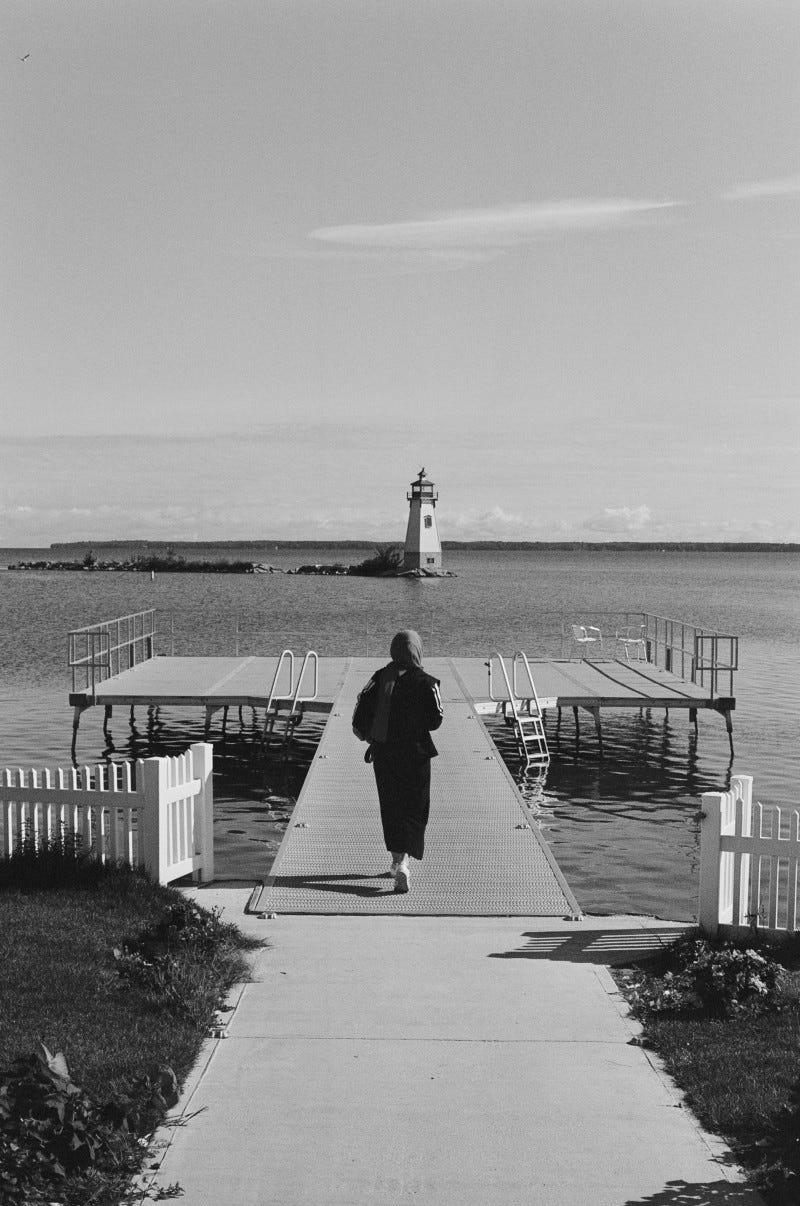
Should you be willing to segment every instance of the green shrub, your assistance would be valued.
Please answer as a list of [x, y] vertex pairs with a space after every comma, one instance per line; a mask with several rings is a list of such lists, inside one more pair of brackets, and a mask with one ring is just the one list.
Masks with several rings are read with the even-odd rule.
[[670, 952], [670, 962], [675, 965], [661, 975], [643, 974], [629, 982], [627, 992], [632, 1011], [640, 1018], [666, 1013], [701, 1013], [716, 1017], [725, 1017], [746, 1010], [756, 1012], [779, 1009], [789, 1003], [784, 991], [785, 975], [783, 967], [773, 959], [753, 949], [730, 943], [715, 945], [703, 939], [676, 942]]
[[164, 1112], [178, 1101], [177, 1082], [170, 1069], [160, 1068], [137, 1082], [128, 1095], [99, 1103], [72, 1081], [64, 1054], [52, 1055], [42, 1043], [39, 1051], [19, 1059], [0, 1074], [0, 1201], [6, 1206], [31, 1206], [54, 1201], [73, 1203], [116, 1201], [141, 1163], [145, 1141], [140, 1137], [152, 1130]]
[[395, 544], [375, 547], [373, 556], [354, 566], [350, 567], [350, 574], [362, 576], [378, 576], [395, 574], [402, 568], [404, 553], [403, 547]]

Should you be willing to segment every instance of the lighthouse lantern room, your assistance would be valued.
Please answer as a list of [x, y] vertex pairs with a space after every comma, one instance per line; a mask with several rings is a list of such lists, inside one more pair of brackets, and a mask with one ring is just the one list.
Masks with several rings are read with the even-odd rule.
[[435, 491], [434, 483], [425, 477], [425, 469], [422, 468], [417, 479], [411, 483], [411, 492], [406, 495], [410, 505], [403, 560], [404, 570], [420, 569], [431, 571], [440, 571], [442, 566], [441, 546], [438, 534], [435, 511], [438, 495]]

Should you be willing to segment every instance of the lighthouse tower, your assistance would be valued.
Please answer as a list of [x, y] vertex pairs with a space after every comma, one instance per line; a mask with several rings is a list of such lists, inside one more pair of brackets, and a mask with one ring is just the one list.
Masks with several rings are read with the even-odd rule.
[[410, 505], [407, 529], [405, 541], [403, 566], [405, 570], [420, 569], [432, 571], [440, 571], [442, 566], [441, 546], [437, 529], [435, 509], [438, 496], [433, 483], [425, 477], [425, 469], [421, 468], [418, 479], [411, 483], [411, 493], [407, 494]]

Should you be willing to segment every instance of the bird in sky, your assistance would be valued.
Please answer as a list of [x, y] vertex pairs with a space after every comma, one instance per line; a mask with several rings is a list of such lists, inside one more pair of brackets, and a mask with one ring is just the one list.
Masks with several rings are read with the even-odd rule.
[[30, 56], [30, 51], [23, 56], [21, 56], [20, 61], [26, 61]]

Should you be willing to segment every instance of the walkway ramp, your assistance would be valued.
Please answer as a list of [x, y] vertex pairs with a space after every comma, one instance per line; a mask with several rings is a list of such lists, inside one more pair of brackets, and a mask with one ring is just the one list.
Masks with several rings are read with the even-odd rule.
[[440, 679], [444, 713], [443, 726], [433, 735], [441, 756], [433, 764], [431, 813], [423, 862], [412, 861], [412, 890], [406, 895], [395, 895], [383, 841], [373, 771], [362, 759], [366, 747], [352, 736], [351, 719], [357, 694], [375, 668], [375, 659], [352, 659], [270, 875], [252, 909], [263, 912], [300, 913], [579, 917], [577, 904], [545, 842], [529, 822], [524, 802], [474, 709], [449, 659], [427, 658], [426, 669]]

